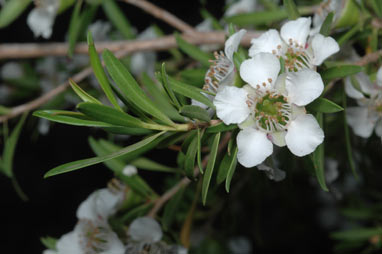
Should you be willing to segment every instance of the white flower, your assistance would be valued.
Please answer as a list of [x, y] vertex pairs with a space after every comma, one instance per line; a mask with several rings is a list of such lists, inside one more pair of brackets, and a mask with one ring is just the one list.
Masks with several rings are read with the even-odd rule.
[[300, 18], [286, 23], [281, 27], [280, 34], [276, 29], [271, 29], [257, 38], [252, 39], [251, 43], [252, 45], [249, 50], [249, 55], [252, 57], [259, 53], [271, 53], [282, 59], [283, 57], [285, 64], [285, 70], [289, 72], [297, 71], [306, 68], [315, 69], [315, 66], [321, 65], [324, 60], [335, 53], [339, 51], [339, 44], [331, 37], [326, 37], [320, 34], [317, 34], [308, 39], [311, 22], [311, 17], [307, 18]]
[[132, 165], [126, 165], [122, 171], [123, 174], [127, 176], [132, 176], [137, 174], [137, 172], [138, 172], [136, 167]]
[[[234, 85], [235, 73], [235, 66], [233, 60], [233, 55], [237, 50], [240, 44], [240, 42], [247, 30], [242, 29], [235, 33], [227, 39], [225, 43], [225, 47], [224, 52], [214, 52], [215, 60], [211, 60], [212, 64], [209, 69], [206, 73], [205, 78], [205, 84], [203, 88], [205, 90], [215, 93], [219, 91], [226, 86], [230, 86]], [[199, 106], [206, 109], [208, 106], [204, 104], [194, 100], [192, 100], [192, 105]], [[203, 95], [210, 99], [212, 101], [214, 97], [213, 95], [203, 93]], [[209, 112], [213, 115], [213, 110]]]
[[225, 11], [224, 16], [227, 17], [239, 14], [251, 12], [255, 11], [256, 7], [257, 0], [240, 0], [230, 5], [228, 9]]
[[374, 85], [364, 73], [359, 73], [355, 75], [356, 85], [359, 85], [358, 90], [353, 86], [351, 79], [349, 77], [345, 79], [345, 90], [348, 96], [357, 100], [359, 107], [348, 107], [346, 110], [347, 122], [352, 128], [355, 134], [361, 137], [366, 138], [370, 137], [375, 129], [376, 135], [382, 138], [382, 67], [380, 67], [377, 73], [377, 80]]
[[309, 69], [304, 69], [298, 72], [291, 72], [277, 76], [280, 70], [279, 59], [270, 53], [260, 53], [243, 62], [240, 68], [240, 75], [249, 85], [242, 88], [232, 87], [226, 87], [218, 92], [214, 100], [218, 117], [226, 124], [238, 124], [242, 129], [237, 136], [238, 154], [238, 160], [244, 167], [251, 167], [261, 164], [273, 151], [272, 143], [278, 146], [287, 146], [292, 153], [298, 156], [304, 156], [314, 151], [318, 145], [322, 143], [324, 136], [323, 132], [313, 115], [306, 114], [304, 106], [316, 99], [323, 92], [323, 83], [319, 74]]
[[101, 220], [106, 221], [108, 217], [112, 215], [117, 211], [118, 207], [123, 199], [123, 192], [113, 193], [109, 189], [105, 188], [96, 191], [89, 195], [89, 196], [85, 201], [81, 203], [77, 211], [77, 219], [85, 219], [93, 221]]
[[60, 2], [59, 0], [40, 0], [36, 2], [39, 4], [30, 12], [27, 18], [27, 23], [30, 28], [33, 32], [35, 37], [41, 36], [46, 39], [50, 38], [52, 33], [52, 29], [58, 8], [59, 8]]

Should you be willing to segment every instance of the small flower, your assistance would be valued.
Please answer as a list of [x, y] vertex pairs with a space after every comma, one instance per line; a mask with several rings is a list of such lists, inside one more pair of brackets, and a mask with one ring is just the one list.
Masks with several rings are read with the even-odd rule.
[[58, 8], [59, 8], [60, 2], [59, 0], [35, 0], [36, 6], [29, 14], [27, 18], [27, 23], [30, 28], [33, 32], [35, 37], [41, 36], [46, 39], [50, 38], [52, 33], [52, 29]]
[[224, 14], [225, 17], [227, 17], [239, 14], [251, 12], [255, 11], [256, 7], [256, 4], [257, 0], [239, 0], [230, 5], [227, 9]]
[[307, 18], [300, 18], [286, 23], [281, 27], [280, 34], [276, 29], [271, 29], [257, 38], [252, 39], [251, 43], [252, 45], [249, 50], [249, 55], [252, 57], [259, 53], [271, 53], [284, 60], [285, 64], [285, 70], [288, 72], [295, 72], [304, 68], [315, 69], [315, 67], [320, 65], [326, 58], [339, 51], [339, 44], [331, 37], [326, 37], [320, 34], [317, 34], [308, 39], [311, 22], [311, 17]]
[[347, 122], [352, 128], [355, 134], [361, 137], [366, 138], [370, 137], [375, 129], [376, 135], [382, 138], [382, 66], [377, 73], [377, 80], [374, 85], [364, 73], [359, 73], [354, 76], [359, 86], [359, 91], [354, 87], [350, 78], [349, 77], [345, 79], [345, 90], [348, 96], [357, 100], [359, 106], [355, 107], [348, 107], [346, 110]]
[[277, 76], [280, 70], [279, 59], [270, 53], [260, 53], [243, 62], [240, 68], [240, 74], [242, 79], [249, 84], [243, 88], [227, 87], [218, 92], [214, 100], [218, 117], [226, 124], [238, 124], [241, 129], [237, 137], [238, 153], [238, 160], [244, 167], [253, 167], [263, 162], [273, 151], [272, 143], [278, 146], [287, 146], [292, 153], [298, 156], [303, 156], [313, 152], [318, 145], [322, 143], [324, 136], [323, 132], [313, 115], [306, 114], [304, 106], [316, 99], [323, 92], [323, 83], [319, 74], [309, 69], [304, 69], [298, 72], [287, 73]]
[[137, 174], [137, 172], [138, 172], [136, 167], [132, 165], [127, 165], [127, 167], [126, 165], [122, 171], [123, 174], [127, 176], [132, 176]]

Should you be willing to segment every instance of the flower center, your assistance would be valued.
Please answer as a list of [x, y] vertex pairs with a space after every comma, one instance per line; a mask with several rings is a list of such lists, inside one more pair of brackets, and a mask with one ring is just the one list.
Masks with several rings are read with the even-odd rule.
[[305, 51], [303, 47], [299, 46], [297, 47], [288, 47], [288, 49], [283, 58], [285, 63], [285, 67], [286, 71], [292, 72], [296, 72], [301, 69], [307, 67], [307, 68], [311, 68], [310, 62], [310, 58], [306, 51]]
[[376, 111], [378, 115], [382, 116], [382, 93], [379, 93], [378, 95], [373, 98], [371, 98], [371, 104], [372, 106], [370, 107]]
[[291, 105], [287, 102], [287, 98], [273, 91], [266, 91], [264, 95], [255, 99], [247, 105], [254, 105], [254, 114], [253, 114], [255, 121], [257, 127], [262, 130], [268, 133], [285, 130], [291, 118]]
[[81, 228], [80, 243], [82, 247], [82, 248], [85, 252], [83, 253], [89, 254], [98, 253], [106, 250], [107, 239], [107, 235], [108, 233], [107, 228], [101, 225], [98, 225], [89, 220], [82, 220], [79, 222]]
[[226, 57], [222, 51], [220, 53], [216, 52], [214, 52], [215, 59], [213, 60], [209, 60], [212, 64], [206, 74], [205, 80], [205, 84], [203, 88], [203, 89], [216, 93], [218, 88], [219, 88], [220, 83], [231, 73], [233, 67], [233, 63]]

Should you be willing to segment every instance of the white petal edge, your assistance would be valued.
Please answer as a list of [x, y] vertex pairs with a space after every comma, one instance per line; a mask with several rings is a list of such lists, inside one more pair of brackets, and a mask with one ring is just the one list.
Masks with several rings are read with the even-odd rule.
[[240, 30], [229, 37], [225, 43], [225, 49], [224, 51], [228, 59], [232, 62], [233, 62], [233, 56], [234, 52], [236, 52], [244, 35], [245, 35], [246, 31], [245, 29], [242, 29]]
[[326, 37], [321, 34], [317, 34], [313, 37], [312, 41], [313, 59], [312, 64], [316, 65], [317, 66], [322, 64], [322, 62], [330, 56], [338, 52], [340, 48], [339, 47], [338, 43], [331, 37]]
[[158, 222], [152, 218], [150, 217], [142, 217], [135, 219], [130, 225], [128, 230], [128, 234], [134, 241], [148, 243], [152, 243], [157, 242], [162, 239], [163, 234], [162, 230]]
[[245, 89], [234, 87], [225, 87], [221, 91], [217, 93], [213, 102], [216, 108], [216, 113], [219, 119], [221, 119], [225, 124], [240, 123], [244, 121], [248, 117], [250, 113], [250, 109], [246, 103], [247, 99], [247, 92]]
[[256, 166], [264, 161], [267, 157], [271, 155], [273, 151], [273, 146], [271, 141], [267, 137], [266, 133], [260, 131], [253, 128], [247, 128], [241, 131], [240, 131], [237, 137], [238, 153], [237, 157], [240, 164], [247, 168]]
[[249, 50], [249, 56], [252, 57], [259, 53], [269, 53], [278, 52], [277, 48], [278, 48], [279, 45], [281, 48], [280, 50], [285, 49], [285, 45], [280, 36], [278, 31], [274, 29], [270, 29], [257, 38], [253, 38], [251, 41], [251, 46]]
[[382, 87], [382, 68], [381, 66], [378, 70], [376, 77], [377, 81], [377, 85], [380, 87]]
[[59, 253], [82, 254], [84, 252], [83, 251], [80, 244], [80, 239], [77, 231], [72, 231], [66, 234], [65, 234], [58, 240], [56, 245], [58, 254]]
[[304, 106], [308, 104], [320, 96], [324, 89], [324, 85], [320, 75], [316, 72], [312, 70], [308, 69], [304, 69], [297, 72], [292, 72], [288, 73], [285, 82], [286, 88], [290, 102], [291, 102], [299, 106]]
[[316, 149], [316, 147], [322, 143], [324, 139], [324, 134], [322, 130], [314, 116], [310, 114], [300, 115], [294, 120], [290, 122], [287, 133], [285, 137], [286, 142], [287, 146], [291, 152], [297, 156], [301, 157], [311, 153]]
[[280, 70], [280, 63], [278, 58], [272, 54], [268, 53], [258, 53], [253, 58], [245, 60], [240, 67], [240, 75], [242, 79], [254, 88], [258, 86], [262, 89], [266, 90], [272, 88], [275, 81], [276, 81], [278, 74]]
[[107, 218], [116, 212], [118, 205], [122, 199], [122, 193], [116, 195], [106, 188], [95, 191], [90, 195], [85, 201], [81, 203], [77, 211], [77, 219], [88, 219], [94, 221], [101, 219], [102, 220], [107, 220]]
[[306, 42], [310, 31], [311, 20], [310, 16], [309, 18], [299, 18], [296, 20], [290, 21], [285, 23], [281, 28], [280, 33], [283, 40], [289, 45], [289, 42], [291, 38], [294, 46], [295, 41], [296, 42], [301, 46], [305, 47]]
[[360, 99], [364, 98], [364, 96], [361, 92], [356, 89], [355, 89], [353, 85], [350, 77], [346, 77], [348, 78], [345, 78], [345, 91], [348, 96], [355, 99]]
[[279, 131], [281, 132], [276, 132], [269, 134], [268, 135], [268, 136], [272, 142], [274, 144], [280, 147], [282, 147], [286, 145], [285, 137], [286, 133], [285, 131]]
[[369, 111], [367, 107], [348, 107], [346, 110], [346, 114], [347, 122], [352, 128], [353, 132], [357, 135], [361, 137], [366, 138], [370, 137], [372, 133], [376, 123], [377, 119], [376, 117], [369, 115]]

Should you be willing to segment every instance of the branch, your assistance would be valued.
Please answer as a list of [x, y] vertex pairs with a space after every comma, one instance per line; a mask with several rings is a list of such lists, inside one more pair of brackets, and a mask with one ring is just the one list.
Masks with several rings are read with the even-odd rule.
[[372, 53], [370, 53], [364, 56], [359, 60], [354, 63], [355, 64], [360, 66], [364, 66], [368, 64], [369, 63], [376, 62], [382, 55], [382, 50], [377, 51]]
[[187, 32], [191, 33], [195, 32], [194, 28], [178, 18], [172, 14], [161, 8], [145, 0], [120, 0], [122, 1], [135, 6], [141, 9], [155, 17], [162, 20], [177, 29], [183, 32], [187, 33]]
[[[0, 44], [0, 59], [13, 58], [30, 58], [46, 56], [63, 56], [67, 55], [68, 47], [68, 43], [27, 43], [21, 44], [14, 43], [10, 44]], [[115, 52], [118, 51], [122, 51], [126, 54], [135, 52], [146, 51], [157, 51], [166, 50], [178, 47], [174, 35], [170, 35], [159, 38], [147, 40], [122, 41], [104, 42], [96, 42], [97, 52], [101, 52], [105, 49]], [[188, 42], [195, 45], [218, 44], [224, 44], [226, 35], [224, 31], [213, 31], [211, 32], [198, 32], [191, 34], [183, 34], [182, 37]], [[251, 39], [260, 36], [262, 32], [250, 31], [243, 37], [242, 45], [249, 46]], [[74, 52], [76, 54], [88, 54], [88, 47], [87, 43], [77, 43]]]
[[[191, 183], [191, 180], [187, 177], [185, 177], [175, 185], [156, 200], [153, 207], [146, 216], [154, 217], [157, 213], [167, 201], [171, 199], [182, 187], [186, 186]], [[228, 131], [220, 143], [218, 149], [218, 153], [219, 153], [225, 148], [229, 141], [231, 137], [231, 133], [229, 132]], [[209, 155], [208, 155], [203, 158], [202, 164], [204, 168], [207, 164], [209, 159]], [[199, 168], [197, 165], [194, 169], [194, 175], [195, 177], [200, 173]]]

